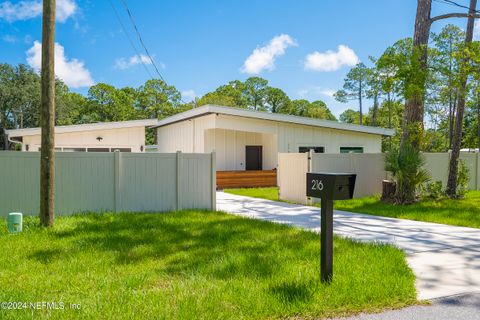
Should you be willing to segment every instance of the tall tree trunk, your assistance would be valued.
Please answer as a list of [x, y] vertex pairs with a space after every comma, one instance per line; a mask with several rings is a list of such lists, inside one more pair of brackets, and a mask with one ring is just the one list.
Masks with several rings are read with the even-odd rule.
[[453, 132], [454, 120], [453, 107], [453, 103], [451, 98], [450, 97], [449, 106], [449, 115], [448, 119], [449, 123], [448, 140], [449, 151], [452, 147]]
[[7, 150], [7, 139], [5, 131], [6, 129], [5, 127], [4, 116], [3, 112], [0, 112], [0, 149]]
[[392, 117], [391, 112], [391, 94], [389, 91], [387, 96], [388, 110], [388, 128], [392, 128], [392, 124], [391, 121]]
[[360, 78], [359, 85], [359, 124], [362, 125], [363, 123], [362, 103], [362, 81]]
[[[450, 160], [449, 171], [446, 192], [450, 197], [457, 197], [457, 187], [458, 163], [461, 145], [464, 113], [467, 90], [467, 79], [468, 81], [467, 66], [469, 59], [467, 55], [461, 60], [460, 71], [461, 79], [459, 91], [458, 103], [456, 112], [455, 131], [452, 144], [452, 150]], [[476, 7], [477, 0], [470, 0], [469, 15], [470, 13], [468, 20], [465, 41], [466, 48], [468, 48], [472, 41], [474, 27]]]
[[375, 126], [376, 126], [377, 117], [378, 107], [378, 96], [376, 93], [374, 96], [373, 112], [372, 119], [372, 125]]
[[407, 142], [411, 143], [414, 148], [418, 148], [423, 134], [424, 96], [425, 92], [425, 85], [427, 70], [427, 49], [431, 24], [430, 16], [432, 0], [418, 0], [414, 34], [413, 40], [412, 65], [416, 71], [407, 82], [407, 90], [408, 94], [404, 116], [403, 133], [401, 139], [401, 148]]
[[54, 222], [54, 186], [55, 181], [54, 136], [55, 108], [55, 87], [54, 54], [55, 20], [56, 0], [43, 0], [42, 40], [41, 84], [41, 110], [40, 114], [41, 132], [41, 151], [40, 184], [40, 221], [43, 226], [53, 226]]
[[[449, 149], [450, 151], [452, 146], [453, 130], [453, 123], [454, 125], [453, 116], [454, 118], [453, 109], [453, 102], [452, 93], [450, 90], [449, 95], [449, 112], [448, 119], [449, 123], [448, 142]], [[453, 83], [452, 79], [453, 63], [453, 53], [452, 42], [450, 39], [449, 44], [449, 69], [448, 84], [451, 89], [453, 87], [452, 83]]]

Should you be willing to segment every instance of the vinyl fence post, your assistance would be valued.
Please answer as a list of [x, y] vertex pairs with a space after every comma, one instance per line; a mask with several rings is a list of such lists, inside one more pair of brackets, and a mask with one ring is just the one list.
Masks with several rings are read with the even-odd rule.
[[[313, 172], [313, 163], [314, 151], [313, 149], [309, 149], [307, 156], [307, 171], [308, 173]], [[309, 197], [307, 197], [306, 202], [307, 205], [313, 205], [314, 203], [314, 199]]]
[[176, 209], [177, 211], [181, 210], [181, 182], [182, 184], [181, 175], [182, 170], [181, 165], [181, 151], [177, 151], [176, 156]]
[[119, 150], [115, 150], [114, 153], [114, 212], [117, 212], [121, 210], [120, 196], [121, 180], [120, 174], [121, 158], [121, 154]]
[[211, 156], [211, 207], [212, 211], [216, 211], [216, 153], [212, 151]]

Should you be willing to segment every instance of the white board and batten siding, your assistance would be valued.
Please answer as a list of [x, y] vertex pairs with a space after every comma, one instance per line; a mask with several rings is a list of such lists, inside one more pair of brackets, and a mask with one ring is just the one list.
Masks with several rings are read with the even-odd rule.
[[[182, 153], [166, 154], [157, 153], [143, 154], [113, 152], [115, 153], [56, 153], [56, 213], [60, 215], [87, 212], [101, 212], [105, 211], [122, 212], [156, 212], [187, 209], [202, 209], [215, 210], [216, 197], [215, 154], [186, 154]], [[10, 212], [21, 212], [27, 215], [39, 214], [39, 153], [7, 152], [0, 152], [0, 216], [4, 217]]]
[[361, 132], [319, 127], [275, 121], [242, 117], [223, 114], [208, 114], [198, 117], [184, 120], [159, 127], [157, 132], [159, 152], [174, 152], [179, 151], [197, 153], [203, 153], [215, 152], [217, 156], [217, 170], [221, 171], [228, 170], [245, 170], [245, 147], [250, 145], [257, 146], [262, 146], [263, 170], [270, 170], [278, 167], [278, 153], [297, 153], [300, 147], [324, 147], [326, 153], [339, 154], [341, 147], [362, 147], [365, 153], [381, 153], [381, 135]]

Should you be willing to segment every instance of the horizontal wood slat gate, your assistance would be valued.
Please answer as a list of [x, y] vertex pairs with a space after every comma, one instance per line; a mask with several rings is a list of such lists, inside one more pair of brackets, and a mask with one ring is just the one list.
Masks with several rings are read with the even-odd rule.
[[247, 171], [217, 171], [216, 177], [217, 181], [217, 189], [232, 188], [255, 187], [270, 187], [277, 186], [277, 170], [249, 170]]

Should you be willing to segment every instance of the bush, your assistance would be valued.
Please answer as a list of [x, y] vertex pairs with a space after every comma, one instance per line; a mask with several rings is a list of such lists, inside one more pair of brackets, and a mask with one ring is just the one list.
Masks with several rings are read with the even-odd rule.
[[444, 198], [445, 194], [443, 188], [442, 181], [437, 181], [433, 182], [427, 183], [422, 186], [421, 194], [423, 198], [426, 198], [430, 200], [439, 200], [443, 198]]
[[395, 202], [398, 204], [410, 204], [418, 200], [417, 190], [421, 185], [425, 183], [430, 179], [427, 171], [423, 167], [425, 163], [425, 160], [422, 154], [410, 144], [405, 144], [401, 150], [393, 149], [385, 155], [385, 170], [391, 172], [396, 184]]
[[470, 176], [469, 178], [469, 170], [464, 161], [465, 160], [459, 160], [459, 164], [457, 178], [457, 196], [461, 198], [463, 198], [468, 190]]

